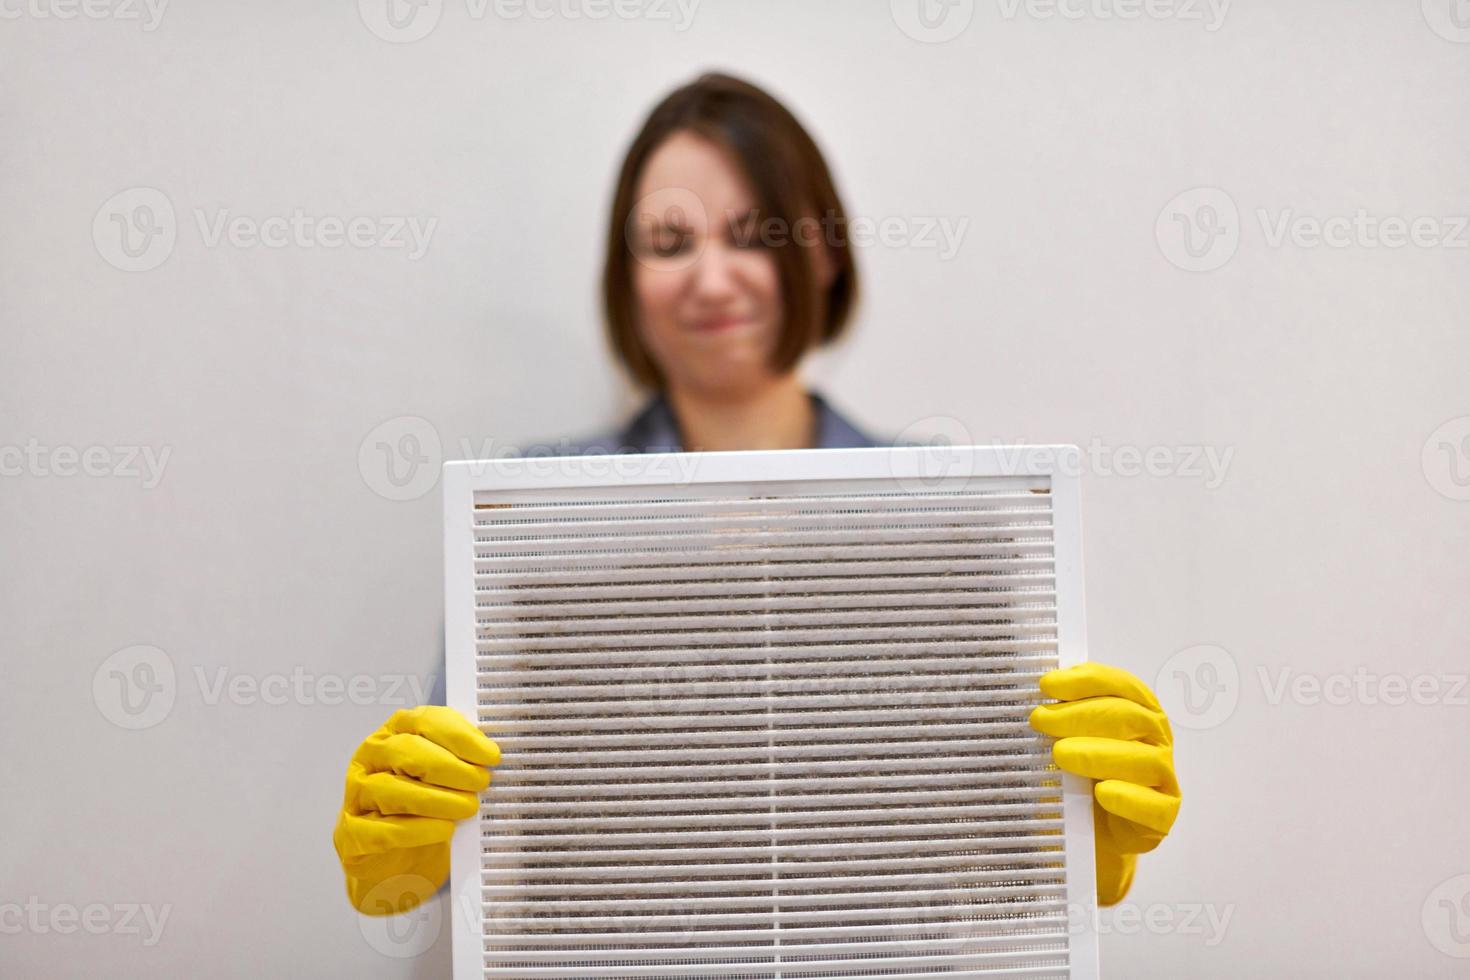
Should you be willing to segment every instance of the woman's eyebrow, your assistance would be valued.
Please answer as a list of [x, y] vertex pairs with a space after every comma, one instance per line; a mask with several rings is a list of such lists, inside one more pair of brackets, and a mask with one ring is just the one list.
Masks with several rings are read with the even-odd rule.
[[691, 231], [691, 226], [683, 210], [676, 208], [665, 209], [662, 213], [643, 213], [637, 223], [639, 227], [654, 230], [666, 229], [677, 231]]

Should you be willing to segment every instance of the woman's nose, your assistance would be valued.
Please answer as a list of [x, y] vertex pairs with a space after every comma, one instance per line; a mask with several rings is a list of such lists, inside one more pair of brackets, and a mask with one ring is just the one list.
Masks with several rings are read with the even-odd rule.
[[707, 296], [725, 295], [738, 291], [738, 273], [730, 247], [723, 242], [709, 241], [693, 266], [694, 284], [696, 293]]

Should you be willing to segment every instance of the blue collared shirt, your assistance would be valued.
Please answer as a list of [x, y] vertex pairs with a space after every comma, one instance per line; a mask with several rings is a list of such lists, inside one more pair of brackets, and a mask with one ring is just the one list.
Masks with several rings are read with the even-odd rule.
[[[651, 398], [640, 412], [621, 430], [571, 444], [564, 452], [568, 455], [593, 455], [626, 452], [650, 453], [684, 451], [675, 417], [667, 398], [660, 393]], [[813, 448], [865, 448], [879, 444], [855, 426], [830, 406], [822, 396], [815, 392], [808, 392], [816, 415], [816, 440]]]

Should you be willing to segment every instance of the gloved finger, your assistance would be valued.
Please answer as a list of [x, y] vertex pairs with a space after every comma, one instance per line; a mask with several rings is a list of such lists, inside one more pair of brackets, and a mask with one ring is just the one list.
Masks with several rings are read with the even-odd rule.
[[335, 836], [340, 855], [344, 860], [389, 851], [444, 843], [452, 838], [455, 825], [453, 821], [419, 816], [364, 814], [344, 814], [339, 817], [338, 832]]
[[1149, 687], [1133, 674], [1123, 669], [1100, 663], [1088, 662], [1050, 671], [1042, 675], [1038, 681], [1041, 692], [1046, 696], [1063, 702], [1102, 696], [1121, 697], [1162, 713], [1162, 707]]
[[1104, 810], [1100, 805], [1095, 805], [1095, 828], [1099, 866], [1105, 859], [1114, 860], [1129, 855], [1135, 855], [1152, 851], [1165, 839], [1165, 835]]
[[493, 766], [500, 762], [501, 754], [498, 745], [477, 729], [472, 723], [456, 710], [440, 705], [428, 705], [409, 709], [398, 709], [385, 725], [390, 732], [419, 735], [444, 748], [469, 763], [480, 766]]
[[1118, 780], [1161, 789], [1175, 786], [1171, 752], [1167, 749], [1138, 742], [1115, 739], [1078, 736], [1060, 739], [1053, 746], [1053, 758], [1058, 768], [1093, 780]]
[[1030, 725], [1040, 732], [1060, 738], [1076, 736], [1123, 739], [1136, 739], [1156, 744], [1167, 744], [1173, 740], [1163, 713], [1150, 710], [1132, 701], [1119, 697], [1094, 697], [1083, 700], [1036, 706], [1029, 716]]
[[1138, 825], [1162, 836], [1168, 833], [1176, 819], [1181, 801], [1179, 797], [1152, 788], [1121, 780], [1107, 780], [1094, 784], [1094, 795], [1099, 805], [1109, 813]]
[[360, 748], [360, 761], [368, 772], [391, 772], [416, 778], [424, 782], [452, 789], [479, 792], [488, 786], [490, 777], [487, 768], [465, 762], [448, 749], [418, 734], [396, 734], [383, 738], [371, 738]]
[[356, 803], [360, 812], [374, 812], [384, 815], [413, 815], [458, 821], [472, 816], [479, 810], [477, 794], [429, 785], [408, 777], [386, 772], [365, 774], [356, 784]]

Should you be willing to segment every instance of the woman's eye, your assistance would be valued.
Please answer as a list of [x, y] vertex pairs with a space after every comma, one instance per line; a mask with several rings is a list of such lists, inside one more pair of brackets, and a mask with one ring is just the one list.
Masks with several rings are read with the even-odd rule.
[[672, 257], [682, 253], [688, 249], [692, 236], [686, 233], [674, 232], [667, 232], [655, 237], [653, 244], [653, 252], [660, 257]]
[[663, 258], [670, 258], [686, 252], [691, 246], [693, 236], [690, 232], [664, 227], [651, 230], [641, 241], [641, 248], [645, 255]]

